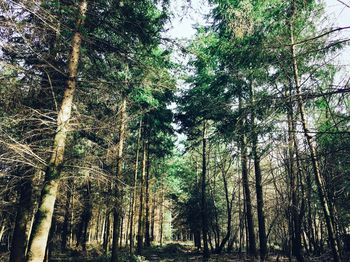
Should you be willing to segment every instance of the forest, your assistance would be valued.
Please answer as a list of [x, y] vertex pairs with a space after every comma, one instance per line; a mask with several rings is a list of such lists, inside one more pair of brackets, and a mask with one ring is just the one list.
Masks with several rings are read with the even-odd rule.
[[[350, 1], [343, 0], [0, 0], [0, 261], [21, 262], [66, 261], [132, 261], [136, 262], [157, 261], [350, 261], [350, 19], [339, 24], [341, 11], [350, 14]], [[335, 6], [340, 12], [331, 16], [329, 9]], [[190, 37], [181, 37], [187, 30], [192, 30]]]

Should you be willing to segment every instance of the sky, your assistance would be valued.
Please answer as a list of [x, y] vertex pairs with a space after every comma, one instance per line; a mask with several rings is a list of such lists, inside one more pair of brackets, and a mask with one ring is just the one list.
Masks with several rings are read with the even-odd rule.
[[346, 3], [349, 7], [350, 5], [350, 0], [343, 0], [339, 1], [335, 0], [327, 0], [325, 1], [326, 7], [326, 11], [329, 15], [333, 17], [338, 25], [339, 26], [349, 26], [350, 24], [350, 8], [345, 6]]
[[207, 0], [194, 0], [190, 1], [182, 0], [174, 0], [176, 1], [171, 1], [171, 5], [170, 9], [173, 13], [173, 16], [171, 20], [171, 25], [170, 30], [166, 33], [170, 37], [184, 39], [189, 39], [193, 37], [196, 31], [194, 27], [198, 24], [200, 25], [204, 25], [206, 20], [204, 17], [210, 13], [210, 8]]
[[[326, 8], [325, 10], [328, 17], [329, 15], [330, 19], [330, 20], [334, 21], [334, 27], [343, 27], [350, 26], [350, 0], [325, 0]], [[342, 50], [340, 55], [339, 60], [341, 64], [346, 66], [348, 72], [350, 68], [350, 47], [348, 46]], [[343, 30], [339, 35], [345, 38], [350, 38], [350, 29], [346, 29], [348, 30]]]

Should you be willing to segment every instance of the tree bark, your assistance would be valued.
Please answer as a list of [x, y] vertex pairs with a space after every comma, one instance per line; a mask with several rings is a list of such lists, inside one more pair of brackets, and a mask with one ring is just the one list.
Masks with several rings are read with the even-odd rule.
[[161, 201], [159, 213], [160, 213], [160, 230], [159, 243], [161, 247], [163, 244], [163, 231], [164, 215], [164, 207], [163, 209], [164, 201], [164, 183], [162, 177], [161, 180]]
[[219, 255], [221, 253], [224, 247], [229, 239], [231, 235], [232, 229], [232, 206], [234, 194], [232, 192], [232, 198], [230, 199], [229, 195], [227, 178], [226, 177], [226, 173], [227, 173], [224, 166], [222, 166], [221, 169], [222, 177], [224, 185], [225, 197], [226, 202], [227, 222], [227, 229], [225, 237], [222, 240], [219, 246], [216, 251]]
[[[297, 186], [296, 177], [295, 163], [297, 160], [297, 166], [299, 166], [298, 159], [294, 159], [294, 155], [298, 153], [297, 142], [295, 138], [295, 125], [293, 109], [293, 103], [291, 99], [292, 95], [292, 90], [290, 87], [289, 94], [290, 98], [288, 108], [288, 152], [289, 158], [288, 165], [288, 169], [290, 181], [291, 199], [291, 203], [290, 207], [291, 211], [291, 215], [290, 228], [292, 232], [290, 233], [291, 239], [291, 250], [292, 254], [296, 257], [298, 261], [303, 262], [304, 260], [304, 256], [302, 248], [301, 235], [301, 223], [298, 208]], [[299, 167], [297, 172], [300, 172]]]
[[[63, 251], [67, 249], [67, 242], [69, 233], [70, 215], [71, 204], [72, 193], [70, 188], [67, 188], [66, 197], [65, 211], [64, 218], [63, 226], [61, 236], [61, 248]], [[69, 180], [71, 182], [69, 182], [71, 185], [73, 181]]]
[[195, 232], [194, 230], [193, 236], [194, 240], [194, 244], [197, 249], [200, 249], [201, 247], [201, 239], [200, 232], [201, 231], [197, 230]]
[[24, 261], [25, 257], [25, 253], [27, 244], [27, 236], [31, 221], [32, 195], [33, 188], [32, 185], [32, 180], [29, 178], [25, 178], [19, 186], [19, 198], [17, 211], [14, 230], [12, 240], [11, 247], [10, 262], [20, 262]]
[[113, 222], [113, 230], [112, 251], [111, 262], [118, 262], [118, 239], [120, 231], [119, 230], [121, 220], [122, 212], [122, 202], [123, 194], [122, 189], [121, 182], [123, 178], [123, 153], [125, 137], [126, 129], [126, 98], [124, 97], [121, 102], [119, 120], [119, 139], [117, 157], [116, 177], [115, 188], [116, 206], [114, 207], [113, 214], [114, 219]]
[[41, 262], [44, 260], [48, 237], [51, 225], [55, 202], [56, 200], [58, 186], [64, 158], [64, 152], [66, 144], [66, 139], [68, 132], [68, 124], [71, 117], [72, 104], [76, 87], [76, 82], [80, 53], [80, 48], [82, 39], [81, 32], [81, 27], [83, 26], [87, 10], [87, 0], [81, 0], [79, 3], [79, 12], [76, 24], [76, 30], [73, 35], [72, 42], [72, 47], [68, 67], [68, 79], [62, 102], [57, 119], [57, 130], [54, 139], [53, 152], [45, 173], [45, 180], [43, 189], [41, 195], [39, 206], [33, 226], [27, 259], [28, 262]]
[[245, 205], [243, 205], [243, 209], [242, 211], [241, 198], [241, 184], [242, 186], [241, 180], [238, 185], [238, 216], [239, 234], [239, 249], [238, 251], [240, 256], [242, 252], [242, 246], [244, 234], [243, 229], [244, 231], [244, 219], [245, 221], [243, 214], [245, 209]]
[[140, 254], [142, 250], [143, 242], [143, 221], [144, 223], [143, 216], [143, 194], [144, 182], [146, 174], [147, 151], [147, 146], [144, 140], [143, 145], [143, 154], [142, 169], [142, 173], [140, 179], [140, 191], [139, 206], [138, 223], [137, 242], [137, 253]]
[[122, 214], [120, 220], [119, 231], [118, 235], [119, 239], [119, 246], [117, 246], [121, 248], [123, 243], [124, 226], [124, 222], [125, 216], [126, 215]]
[[133, 191], [132, 189], [132, 200], [131, 204], [130, 227], [129, 234], [130, 234], [129, 238], [130, 238], [129, 252], [131, 253], [133, 252], [134, 240], [133, 230], [134, 222], [134, 217], [136, 205], [137, 185], [138, 164], [139, 160], [139, 148], [141, 137], [142, 124], [142, 120], [140, 120], [139, 127], [137, 142], [136, 147], [136, 156], [134, 168]]
[[314, 252], [318, 249], [317, 247], [315, 233], [315, 229], [312, 217], [312, 213], [313, 211], [311, 203], [312, 187], [311, 179], [310, 175], [307, 175], [306, 178], [306, 184], [307, 188], [306, 192], [307, 204], [307, 211], [308, 209], [307, 218], [307, 230], [308, 238], [310, 242], [309, 244], [310, 248], [310, 252]]
[[[150, 161], [149, 154], [147, 154], [146, 174], [145, 185], [145, 245], [146, 247], [150, 247], [151, 244], [150, 239], [150, 194], [149, 190], [150, 172]], [[147, 143], [148, 148], [149, 147], [149, 143]], [[147, 147], [147, 152], [149, 152], [149, 150]]]
[[83, 198], [83, 206], [84, 208], [80, 219], [78, 232], [77, 237], [77, 246], [81, 246], [83, 251], [85, 252], [86, 250], [86, 245], [88, 241], [88, 228], [92, 215], [92, 210], [91, 189], [91, 182], [89, 181], [84, 185], [84, 189], [82, 194]]
[[254, 163], [255, 181], [255, 185], [257, 204], [258, 223], [259, 231], [260, 255], [261, 260], [264, 261], [267, 255], [267, 242], [265, 221], [264, 206], [264, 202], [262, 182], [262, 177], [260, 163], [260, 156], [258, 152], [258, 134], [256, 128], [255, 119], [254, 96], [253, 87], [251, 82], [250, 87], [250, 91], [251, 113], [252, 145], [252, 154]]
[[[247, 161], [248, 163], [247, 148], [246, 137], [244, 133], [243, 127], [245, 126], [245, 120], [241, 120], [241, 129], [240, 140], [241, 160], [242, 176], [243, 192], [245, 197], [246, 215], [247, 222], [248, 240], [248, 253], [251, 255], [256, 255], [256, 247], [254, 229], [254, 224], [252, 210], [251, 198], [249, 185], [248, 172]], [[241, 106], [241, 99], [240, 101], [240, 108]]]
[[108, 255], [109, 249], [109, 243], [110, 227], [110, 211], [107, 210], [106, 213], [105, 228], [103, 243], [103, 247], [106, 255], [107, 253]]
[[156, 204], [156, 196], [157, 196], [155, 192], [154, 193], [152, 199], [151, 218], [151, 222], [150, 239], [152, 243], [155, 239], [155, 231], [154, 233], [155, 225], [155, 220]]
[[326, 223], [328, 234], [329, 243], [332, 251], [334, 261], [337, 262], [341, 261], [339, 249], [336, 239], [334, 227], [329, 207], [328, 200], [326, 195], [324, 182], [322, 177], [317, 159], [315, 147], [312, 140], [313, 139], [311, 135], [306, 121], [306, 117], [305, 113], [304, 104], [301, 92], [301, 86], [299, 81], [299, 77], [295, 46], [294, 35], [294, 29], [293, 22], [296, 10], [295, 4], [295, 0], [292, 0], [291, 15], [289, 24], [290, 34], [290, 42], [291, 40], [290, 49], [292, 62], [294, 83], [297, 97], [297, 101], [303, 130], [304, 136], [307, 142], [309, 148], [311, 160], [313, 171], [315, 178], [320, 202], [322, 207]]
[[204, 119], [203, 123], [202, 144], [202, 168], [201, 189], [201, 210], [202, 224], [203, 246], [203, 254], [204, 258], [208, 258], [209, 257], [208, 236], [208, 214], [207, 210], [206, 189], [206, 174], [207, 172], [206, 167], [207, 169], [206, 156], [207, 139], [206, 128], [206, 122]]

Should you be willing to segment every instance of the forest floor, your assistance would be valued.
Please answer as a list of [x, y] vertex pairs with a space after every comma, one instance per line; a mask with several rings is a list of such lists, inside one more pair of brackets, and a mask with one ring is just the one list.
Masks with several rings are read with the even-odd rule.
[[[149, 248], [145, 248], [140, 256], [128, 254], [127, 250], [122, 250], [119, 262], [150, 262], [154, 261], [165, 262], [195, 262], [203, 261], [202, 253], [193, 248], [193, 246], [185, 243], [172, 242], [174, 243], [169, 243], [163, 246], [154, 246]], [[110, 262], [110, 256], [104, 256], [102, 251], [95, 247], [90, 246], [85, 254], [77, 250], [71, 250], [64, 253], [53, 251], [49, 260], [49, 262]], [[254, 262], [260, 259], [246, 258], [243, 253], [242, 257], [237, 253], [223, 253], [221, 254], [211, 254], [210, 259], [206, 262], [226, 262], [249, 261]], [[309, 262], [313, 262], [332, 261], [330, 254], [324, 254], [320, 257], [307, 258]], [[286, 257], [274, 255], [270, 255], [267, 262], [273, 262], [271, 261], [281, 262], [288, 261], [290, 260]], [[0, 262], [4, 261], [9, 261], [9, 252], [0, 253]], [[344, 261], [350, 261], [348, 253]]]
[[[163, 246], [156, 246], [148, 248], [145, 248], [140, 256], [133, 255], [133, 256], [128, 255], [127, 251], [122, 251], [120, 261], [125, 262], [149, 262], [153, 261], [168, 262], [190, 262], [203, 261], [202, 253], [196, 250], [192, 246], [182, 243], [170, 243]], [[52, 262], [81, 262], [85, 261], [92, 262], [107, 262], [111, 258], [104, 256], [99, 256], [96, 254], [90, 253], [85, 256], [81, 256], [78, 254], [70, 254], [72, 255], [64, 254], [54, 254], [49, 261]], [[224, 253], [220, 254], [211, 254], [210, 259], [205, 261], [214, 262], [218, 261], [223, 262], [250, 261], [259, 261], [259, 260], [251, 258], [240, 257], [237, 253]], [[287, 261], [289, 259], [280, 257], [272, 256], [268, 261]]]

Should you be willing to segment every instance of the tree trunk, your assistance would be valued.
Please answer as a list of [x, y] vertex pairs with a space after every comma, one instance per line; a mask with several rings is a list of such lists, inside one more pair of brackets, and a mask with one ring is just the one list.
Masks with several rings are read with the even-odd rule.
[[197, 249], [201, 249], [201, 235], [199, 230], [196, 230], [194, 233], [194, 242], [195, 246]]
[[19, 198], [16, 217], [14, 230], [12, 240], [11, 247], [10, 262], [20, 262], [24, 261], [27, 242], [27, 236], [28, 230], [30, 226], [32, 215], [31, 217], [32, 197], [32, 193], [33, 189], [32, 185], [32, 181], [29, 177], [29, 179], [24, 179], [19, 186]]
[[125, 137], [126, 127], [126, 98], [124, 97], [121, 104], [119, 115], [119, 139], [117, 157], [116, 177], [115, 188], [116, 206], [114, 207], [113, 216], [114, 217], [113, 224], [113, 230], [112, 251], [111, 262], [118, 262], [118, 243], [119, 229], [121, 220], [122, 212], [122, 198], [123, 196], [121, 183], [123, 178], [123, 153]]
[[260, 156], [258, 152], [258, 134], [256, 128], [255, 119], [254, 96], [253, 87], [251, 82], [250, 87], [250, 91], [251, 113], [252, 145], [252, 153], [254, 161], [255, 182], [255, 186], [257, 203], [258, 225], [259, 229], [260, 256], [261, 260], [264, 261], [267, 255], [267, 242], [265, 222], [264, 206], [264, 202], [262, 182], [262, 177], [260, 165]]
[[[61, 236], [61, 248], [63, 251], [67, 249], [67, 242], [69, 233], [70, 215], [71, 215], [70, 212], [71, 206], [70, 204], [72, 196], [72, 193], [70, 188], [67, 188], [66, 197], [65, 211], [64, 218], [63, 226]], [[73, 182], [72, 180], [68, 180], [69, 182], [67, 183], [72, 184]]]
[[[150, 195], [149, 191], [150, 169], [150, 161], [149, 154], [147, 154], [146, 174], [145, 185], [145, 245], [146, 247], [150, 247], [151, 243], [150, 242]], [[147, 143], [148, 148], [149, 146], [149, 143]], [[147, 147], [147, 152], [149, 152], [149, 151]]]
[[310, 252], [315, 252], [317, 248], [316, 241], [314, 223], [313, 225], [312, 212], [311, 202], [312, 188], [311, 179], [310, 175], [307, 175], [306, 177], [307, 193], [306, 197], [307, 199], [307, 207], [308, 211], [307, 216], [307, 224], [306, 231], [307, 229], [308, 238], [310, 242], [309, 244], [310, 248]]
[[163, 209], [164, 201], [164, 187], [162, 177], [161, 180], [161, 198], [160, 211], [159, 209], [160, 215], [160, 230], [159, 243], [161, 247], [163, 244], [163, 230], [164, 216], [163, 212], [164, 208]]
[[137, 242], [137, 253], [140, 254], [142, 250], [143, 240], [143, 221], [144, 223], [143, 216], [143, 193], [144, 183], [146, 172], [147, 152], [147, 146], [145, 142], [143, 144], [143, 154], [142, 169], [142, 173], [140, 179], [140, 191], [139, 206], [138, 223]]
[[206, 169], [207, 165], [206, 160], [206, 147], [207, 141], [206, 126], [206, 122], [204, 119], [203, 124], [202, 145], [202, 166], [201, 197], [201, 210], [202, 224], [203, 246], [204, 247], [203, 252], [204, 258], [208, 258], [209, 257], [208, 236], [208, 215], [207, 210], [206, 189], [206, 175], [207, 171]]
[[150, 232], [151, 234], [150, 239], [152, 243], [155, 239], [155, 231], [154, 233], [155, 225], [155, 220], [156, 204], [156, 196], [157, 196], [155, 192], [153, 194], [152, 201], [151, 222], [151, 232]]
[[136, 156], [134, 170], [134, 176], [133, 183], [132, 198], [131, 205], [130, 210], [131, 208], [130, 223], [130, 228], [129, 232], [130, 236], [129, 235], [130, 241], [129, 252], [131, 253], [133, 252], [134, 240], [133, 230], [134, 222], [134, 217], [136, 206], [137, 185], [137, 183], [138, 165], [139, 159], [139, 148], [141, 137], [142, 124], [142, 120], [140, 120], [139, 127], [137, 142], [136, 147]]
[[120, 225], [119, 230], [120, 230], [118, 235], [119, 237], [119, 246], [121, 249], [123, 242], [123, 238], [124, 230], [123, 232], [124, 226], [124, 219], [125, 217], [123, 213], [120, 219]]
[[125, 238], [125, 247], [128, 248], [130, 247], [129, 242], [130, 231], [131, 215], [132, 211], [131, 211], [133, 199], [132, 194], [133, 190], [134, 189], [130, 188], [128, 211], [126, 227]]
[[[262, 181], [261, 171], [260, 164], [260, 158], [257, 153], [255, 149], [257, 148], [253, 149], [254, 164], [256, 183], [255, 187], [256, 187], [257, 206], [259, 234], [260, 252], [260, 257], [263, 262], [266, 258], [267, 254], [267, 240], [265, 223], [264, 204], [263, 194]], [[254, 145], [253, 148], [255, 147]]]
[[238, 251], [240, 256], [242, 252], [243, 235], [244, 223], [244, 217], [243, 215], [245, 209], [245, 205], [243, 205], [243, 208], [244, 210], [242, 210], [241, 206], [241, 183], [242, 185], [241, 181], [238, 185], [238, 216], [239, 234], [239, 249]]
[[[247, 148], [246, 137], [244, 133], [245, 120], [242, 120], [241, 123], [240, 146], [241, 152], [241, 159], [242, 177], [243, 191], [245, 198], [246, 213], [248, 237], [248, 253], [251, 255], [256, 255], [256, 247], [254, 229], [254, 223], [253, 219], [251, 199], [250, 192], [248, 176], [248, 172], [247, 161], [248, 163]], [[240, 108], [241, 106], [241, 98], [240, 100]]]
[[49, 234], [47, 246], [46, 248], [44, 261], [49, 262], [49, 261], [52, 257], [52, 252], [54, 245], [54, 238], [56, 230], [56, 225], [57, 223], [56, 218], [57, 217], [53, 216], [52, 223]]
[[[290, 232], [291, 240], [291, 252], [300, 262], [304, 261], [304, 257], [302, 248], [301, 235], [301, 223], [298, 208], [297, 185], [296, 181], [296, 177], [295, 162], [297, 162], [297, 166], [299, 166], [298, 158], [294, 160], [294, 155], [299, 153], [296, 151], [298, 150], [297, 143], [295, 136], [295, 123], [293, 109], [293, 103], [291, 99], [292, 95], [292, 91], [290, 87], [289, 94], [290, 99], [288, 107], [288, 152], [289, 158], [288, 165], [288, 169], [290, 181], [291, 199], [291, 203], [290, 207], [291, 211], [291, 217], [290, 226], [291, 234]], [[297, 172], [300, 172], [299, 167], [298, 169]]]
[[83, 251], [85, 252], [86, 250], [86, 246], [88, 239], [88, 227], [92, 216], [91, 187], [91, 183], [90, 181], [85, 184], [84, 189], [82, 194], [83, 198], [83, 203], [84, 207], [83, 211], [81, 215], [77, 237], [77, 246], [81, 246]]
[[68, 79], [62, 102], [57, 119], [57, 130], [54, 139], [53, 152], [45, 173], [45, 180], [38, 209], [34, 223], [28, 252], [27, 261], [34, 262], [41, 262], [44, 260], [46, 247], [51, 224], [60, 176], [64, 158], [64, 152], [66, 143], [66, 139], [68, 131], [68, 124], [71, 117], [72, 104], [76, 87], [77, 70], [79, 62], [81, 42], [82, 38], [80, 30], [84, 23], [85, 17], [87, 10], [87, 0], [81, 0], [79, 3], [79, 12], [76, 24], [76, 30], [74, 33], [72, 40], [72, 47], [68, 67]]
[[295, 2], [296, 1], [292, 0], [291, 15], [289, 24], [290, 28], [290, 38], [291, 42], [290, 47], [292, 61], [294, 82], [296, 91], [298, 107], [302, 125], [304, 135], [307, 142], [309, 148], [312, 166], [316, 182], [319, 198], [323, 211], [325, 217], [328, 234], [329, 243], [332, 250], [333, 258], [335, 262], [341, 261], [339, 249], [336, 239], [334, 227], [329, 207], [328, 200], [326, 195], [324, 182], [322, 177], [317, 159], [315, 147], [312, 140], [313, 139], [310, 133], [307, 125], [303, 99], [302, 100], [301, 88], [299, 80], [299, 77], [294, 38], [294, 31], [293, 22], [295, 14]]
[[228, 185], [226, 175], [227, 172], [226, 171], [224, 166], [222, 166], [221, 169], [222, 176], [224, 187], [226, 204], [227, 218], [227, 229], [225, 237], [222, 240], [219, 246], [216, 251], [219, 255], [221, 253], [224, 247], [229, 239], [231, 235], [232, 227], [232, 206], [234, 194], [232, 192], [232, 196], [231, 200], [229, 196]]
[[105, 232], [103, 242], [103, 247], [106, 255], [107, 253], [108, 255], [109, 249], [109, 243], [110, 227], [110, 213], [107, 209], [106, 213], [105, 228]]

